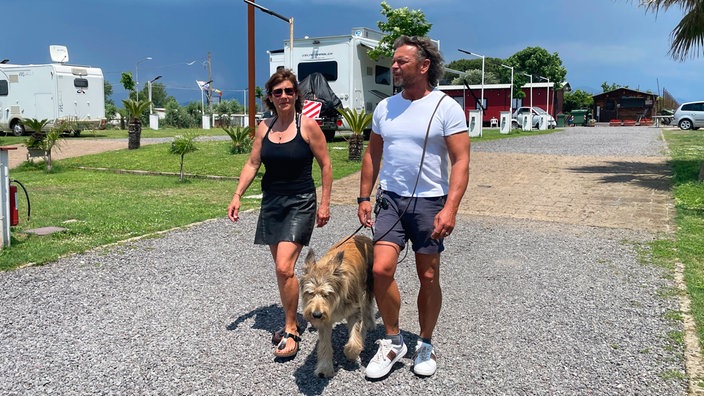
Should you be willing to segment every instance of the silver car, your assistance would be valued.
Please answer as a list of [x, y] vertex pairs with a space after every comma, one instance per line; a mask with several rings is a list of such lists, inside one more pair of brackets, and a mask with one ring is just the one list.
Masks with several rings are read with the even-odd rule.
[[704, 126], [704, 101], [697, 102], [690, 102], [684, 103], [678, 107], [674, 114], [674, 122], [680, 129], [685, 130], [691, 129], [696, 130]]

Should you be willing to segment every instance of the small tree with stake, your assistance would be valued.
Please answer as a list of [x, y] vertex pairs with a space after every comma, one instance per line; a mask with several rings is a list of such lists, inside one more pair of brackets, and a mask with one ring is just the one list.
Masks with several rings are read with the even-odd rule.
[[180, 155], [180, 181], [184, 181], [184, 164], [185, 154], [193, 152], [197, 150], [194, 139], [195, 139], [195, 135], [187, 134], [183, 136], [177, 136], [171, 144], [169, 150], [170, 153]]

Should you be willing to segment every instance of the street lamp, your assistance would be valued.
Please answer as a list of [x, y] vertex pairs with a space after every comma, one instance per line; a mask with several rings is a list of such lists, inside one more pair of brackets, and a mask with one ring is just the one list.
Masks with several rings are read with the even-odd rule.
[[294, 28], [294, 21], [293, 17], [287, 18], [279, 14], [269, 10], [251, 1], [242, 0], [249, 5], [248, 10], [248, 56], [249, 60], [248, 67], [248, 93], [250, 97], [250, 101], [249, 126], [254, 130], [256, 126], [255, 121], [256, 106], [254, 94], [255, 94], [255, 63], [254, 18], [254, 8], [258, 8], [264, 12], [274, 16], [289, 23], [290, 68], [293, 72], [293, 56], [294, 38], [293, 34]]
[[458, 51], [471, 55], [478, 57], [482, 59], [482, 70], [481, 91], [481, 101], [480, 106], [483, 114], [485, 109], [484, 98], [484, 94], [485, 72], [485, 56], [473, 53], [469, 51], [461, 50], [463, 49], [458, 49]]
[[135, 76], [135, 88], [136, 98], [138, 101], [138, 90], [139, 85], [138, 78], [139, 80], [138, 73], [138, 68], [139, 64], [149, 60], [152, 60], [152, 57], [147, 57], [137, 62], [135, 67], [136, 71]]
[[293, 17], [287, 18], [277, 13], [266, 8], [251, 1], [247, 0], [242, 0], [246, 3], [250, 5], [259, 9], [268, 14], [276, 17], [288, 23], [289, 23], [290, 37], [289, 45], [290, 53], [290, 70], [294, 71], [293, 70], [293, 44], [294, 36], [293, 38], [294, 25], [294, 21]]
[[512, 108], [513, 104], [513, 94], [514, 74], [514, 67], [502, 64], [500, 65], [503, 67], [511, 70], [511, 81], [510, 98], [509, 111], [512, 115], [513, 112]]
[[161, 75], [160, 75], [149, 81], [148, 82], [148, 98], [150, 105], [150, 115], [153, 114], [152, 97], [152, 83], [162, 77]]
[[549, 109], [550, 95], [550, 81], [548, 77], [537, 76], [542, 80], [546, 80], [547, 82], [547, 86], [546, 105], [546, 111], [549, 115], [550, 113]]

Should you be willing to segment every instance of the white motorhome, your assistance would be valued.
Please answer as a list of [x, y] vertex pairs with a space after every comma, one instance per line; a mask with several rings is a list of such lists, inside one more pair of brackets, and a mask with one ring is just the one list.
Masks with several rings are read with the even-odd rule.
[[26, 132], [22, 123], [23, 119], [48, 119], [50, 127], [60, 120], [77, 121], [79, 128], [93, 129], [105, 122], [104, 76], [100, 68], [53, 63], [33, 65], [0, 64], [0, 131], [11, 132], [18, 137]]
[[283, 50], [268, 51], [271, 75], [280, 67], [291, 68], [300, 81], [312, 73], [319, 72], [323, 74], [331, 88], [341, 101], [343, 107], [360, 111], [373, 112], [379, 102], [393, 93], [393, 84], [390, 67], [391, 60], [383, 57], [376, 61], [370, 58], [367, 51], [376, 47], [383, 36], [382, 33], [366, 28], [353, 28], [350, 34], [324, 37], [309, 37], [294, 39], [293, 52], [293, 67], [291, 67], [290, 45], [286, 45]]

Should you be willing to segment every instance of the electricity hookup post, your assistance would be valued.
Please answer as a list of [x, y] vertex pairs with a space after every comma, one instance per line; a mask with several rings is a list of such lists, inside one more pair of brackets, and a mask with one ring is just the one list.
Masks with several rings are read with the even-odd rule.
[[163, 77], [160, 75], [149, 81], [148, 82], [148, 97], [150, 109], [150, 114], [149, 118], [150, 124], [150, 129], [157, 130], [158, 130], [158, 113], [157, 115], [153, 114], [152, 95], [152, 83]]
[[[485, 56], [474, 53], [466, 50], [458, 49], [458, 51], [477, 57], [482, 58], [482, 67], [481, 88], [480, 111], [478, 115], [476, 116], [477, 120], [475, 122], [478, 124], [472, 129], [472, 123], [470, 118], [470, 136], [477, 137], [482, 137], [483, 117], [486, 106], [485, 105], [484, 95], [485, 75]], [[478, 133], [472, 130], [478, 127]]]
[[1, 146], [0, 151], [0, 222], [2, 225], [2, 238], [3, 242], [0, 246], [0, 251], [4, 247], [9, 247], [11, 239], [10, 236], [10, 225], [11, 221], [10, 206], [9, 166], [9, 150], [13, 150], [17, 148], [12, 146]]

